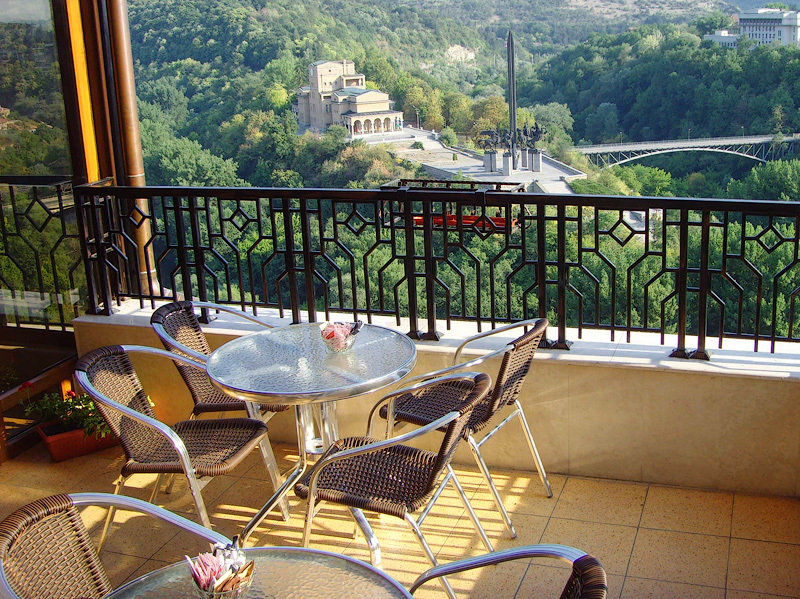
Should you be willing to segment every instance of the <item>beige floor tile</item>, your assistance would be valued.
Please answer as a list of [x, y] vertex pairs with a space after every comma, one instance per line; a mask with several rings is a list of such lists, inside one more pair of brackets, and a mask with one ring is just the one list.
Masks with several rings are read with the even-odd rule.
[[125, 582], [128, 582], [144, 575], [148, 573], [171, 564], [153, 559], [147, 559], [142, 565], [129, 575]]
[[[592, 555], [599, 560], [607, 574], [617, 574], [624, 575], [627, 569], [636, 536], [636, 528], [632, 527], [563, 519], [551, 518], [541, 538], [541, 543], [552, 543], [573, 546]], [[569, 567], [566, 563], [552, 560], [553, 565]]]
[[634, 526], [638, 525], [647, 492], [647, 486], [641, 484], [569, 477], [565, 485], [551, 516], [555, 517]]
[[[4, 482], [0, 482], [0, 521], [4, 518], [21, 507], [36, 500], [54, 494], [44, 489], [8, 484]], [[5, 463], [0, 468], [1, 474]]]
[[751, 592], [728, 589], [726, 592], [726, 599], [785, 599], [785, 596]]
[[[495, 550], [501, 550], [519, 546], [539, 543], [547, 524], [548, 519], [541, 516], [519, 514], [513, 519], [518, 536], [514, 539], [510, 539], [505, 533], [505, 529], [498, 525], [496, 529], [491, 529], [486, 526], [488, 536]], [[446, 541], [438, 552], [436, 557], [444, 561], [450, 561], [473, 555], [481, 554], [487, 551], [480, 538], [466, 515], [464, 515], [451, 535], [447, 537]]]
[[[144, 558], [150, 558], [161, 547], [178, 533], [179, 529], [167, 523], [141, 513], [117, 509], [104, 548], [111, 552]], [[92, 539], [97, 543], [99, 536], [100, 528], [96, 526], [92, 533]]]
[[[528, 560], [521, 560], [484, 568], [476, 569], [447, 577], [453, 587], [460, 596], [477, 599], [495, 599], [509, 597], [514, 597], [528, 568]], [[431, 581], [430, 587], [435, 588], [438, 583]]]
[[640, 529], [637, 535], [628, 571], [628, 575], [633, 577], [718, 587], [725, 587], [725, 581], [729, 542], [729, 538], [658, 530]]
[[768, 541], [800, 544], [800, 498], [768, 497], [737, 494], [734, 498], [732, 536], [741, 538]]
[[[569, 570], [532, 563], [528, 570], [516, 596], [520, 598], [558, 598], [569, 578]], [[607, 575], [608, 599], [618, 599], [623, 585], [624, 576]]]
[[727, 586], [732, 589], [796, 597], [800, 596], [800, 546], [739, 539], [733, 538], [731, 542], [730, 559]]
[[118, 587], [143, 565], [147, 560], [144, 558], [127, 555], [105, 550], [105, 548], [100, 554], [101, 561], [113, 587]]
[[[552, 514], [562, 490], [566, 482], [566, 477], [558, 474], [548, 476], [554, 496], [549, 499], [541, 482], [535, 473], [507, 470], [491, 471], [493, 479], [505, 506], [513, 519], [514, 514], [528, 514], [548, 517]], [[498, 521], [500, 517], [487, 484], [483, 482], [471, 499], [474, 509], [495, 512]], [[479, 481], [484, 482], [481, 476]]]
[[733, 493], [719, 493], [696, 490], [650, 485], [642, 516], [641, 527], [726, 536], [730, 535]]
[[675, 598], [688, 599], [725, 599], [726, 595], [725, 589], [685, 584], [628, 577], [625, 581], [620, 599], [671, 599]]

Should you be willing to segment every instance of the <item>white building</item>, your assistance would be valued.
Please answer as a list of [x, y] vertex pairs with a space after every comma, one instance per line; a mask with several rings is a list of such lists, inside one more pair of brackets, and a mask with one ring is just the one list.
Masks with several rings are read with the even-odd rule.
[[740, 35], [731, 33], [727, 30], [717, 30], [712, 34], [706, 34], [702, 39], [714, 42], [724, 47], [733, 48], [737, 46]]
[[740, 35], [748, 38], [760, 45], [770, 44], [787, 45], [800, 45], [800, 14], [796, 11], [788, 11], [772, 8], [759, 8], [741, 12], [738, 16], [740, 27]]

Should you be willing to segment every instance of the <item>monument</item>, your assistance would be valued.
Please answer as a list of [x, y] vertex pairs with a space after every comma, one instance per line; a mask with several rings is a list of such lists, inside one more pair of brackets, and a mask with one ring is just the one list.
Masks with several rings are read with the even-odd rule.
[[[503, 130], [498, 126], [497, 130], [486, 130], [481, 132], [478, 144], [485, 151], [484, 164], [486, 172], [493, 172], [502, 171], [506, 176], [521, 168], [526, 170], [541, 171], [541, 152], [536, 149], [536, 144], [541, 138], [544, 132], [537, 122], [531, 129], [526, 122], [522, 129], [517, 127], [517, 111], [515, 57], [515, 49], [513, 35], [509, 30], [506, 43], [507, 57], [509, 120], [509, 129]], [[498, 164], [497, 157], [497, 149], [504, 149], [503, 161]]]

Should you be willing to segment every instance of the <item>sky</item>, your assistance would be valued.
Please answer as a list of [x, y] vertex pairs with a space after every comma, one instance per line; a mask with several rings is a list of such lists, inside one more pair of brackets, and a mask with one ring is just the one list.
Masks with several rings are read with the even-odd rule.
[[0, 0], [0, 22], [40, 21], [45, 20], [50, 20], [51, 17], [49, 4], [48, 0]]

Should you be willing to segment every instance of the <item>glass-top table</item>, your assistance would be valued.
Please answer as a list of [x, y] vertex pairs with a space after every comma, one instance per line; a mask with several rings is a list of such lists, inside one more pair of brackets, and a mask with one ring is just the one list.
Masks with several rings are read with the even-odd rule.
[[[408, 599], [412, 596], [396, 581], [381, 571], [361, 561], [342, 555], [312, 549], [279, 547], [245, 549], [248, 559], [254, 560], [253, 583], [243, 599]], [[196, 588], [190, 574], [188, 565], [183, 561], [149, 573], [122, 586], [105, 597], [109, 599], [143, 599], [168, 597], [176, 599], [196, 597]]]
[[416, 349], [414, 343], [406, 336], [388, 328], [366, 324], [356, 336], [352, 348], [340, 353], [328, 351], [321, 337], [319, 323], [302, 323], [267, 330], [235, 339], [225, 344], [212, 353], [207, 362], [208, 374], [213, 383], [225, 393], [254, 402], [270, 404], [303, 404], [332, 401], [352, 397], [377, 390], [401, 379], [409, 373], [416, 361]]
[[[206, 364], [208, 376], [214, 385], [227, 394], [240, 399], [265, 404], [293, 405], [295, 409], [299, 455], [297, 466], [281, 486], [247, 525], [241, 535], [243, 542], [303, 475], [308, 466], [308, 453], [321, 451], [339, 438], [335, 401], [376, 391], [400, 380], [412, 370], [416, 362], [416, 346], [407, 336], [388, 328], [367, 324], [362, 327], [349, 350], [339, 353], [329, 351], [322, 341], [320, 323], [301, 323], [266, 330], [229, 341], [212, 353]], [[321, 430], [321, 440], [318, 447], [310, 447], [315, 420]], [[359, 510], [352, 509], [353, 515], [362, 530], [368, 529], [368, 523]]]

